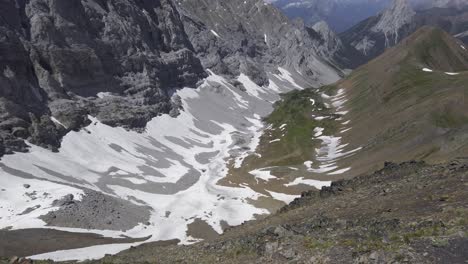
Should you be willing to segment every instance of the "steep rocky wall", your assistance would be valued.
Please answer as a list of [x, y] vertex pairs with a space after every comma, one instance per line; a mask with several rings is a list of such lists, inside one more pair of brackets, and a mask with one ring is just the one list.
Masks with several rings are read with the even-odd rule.
[[266, 72], [276, 70], [278, 66], [284, 66], [290, 68], [319, 83], [330, 82], [331, 77], [337, 79], [339, 70], [331, 66], [332, 59], [319, 52], [322, 44], [320, 36], [313, 30], [306, 27], [302, 21], [291, 21], [276, 8], [262, 0], [251, 0], [247, 1], [239, 0], [228, 1], [210, 0], [178, 0], [177, 5], [181, 7], [181, 13], [186, 15], [183, 19], [187, 32], [197, 53], [201, 54], [201, 59], [204, 66], [223, 74], [234, 74], [243, 73], [247, 75], [259, 85], [267, 84]]
[[77, 130], [89, 123], [88, 115], [95, 116], [105, 124], [140, 130], [144, 129], [147, 122], [159, 114], [168, 113], [175, 115], [179, 112], [176, 98], [171, 98], [175, 90], [184, 87], [196, 87], [208, 74], [208, 69], [231, 78], [234, 85], [238, 85], [234, 79], [243, 72], [260, 85], [268, 85], [267, 72], [275, 72], [280, 65], [311, 79], [311, 85], [320, 85], [338, 80], [341, 73], [320, 50], [321, 40], [317, 33], [300, 22], [291, 22], [274, 7], [260, 0], [232, 1], [206, 0], [202, 1], [146, 0], [3, 0], [0, 4], [0, 138], [3, 142], [0, 154], [28, 150], [22, 139], [55, 150], [60, 146], [60, 138], [71, 130]]
[[[150, 119], [160, 113], [168, 113], [172, 109], [170, 97], [174, 89], [182, 87], [196, 87], [198, 81], [206, 75], [185, 33], [178, 13], [171, 1], [97, 0], [68, 1], [52, 0], [10, 0], [1, 2], [0, 39], [0, 72], [1, 120], [0, 127], [7, 151], [24, 150], [24, 145], [12, 146], [11, 140], [18, 137], [30, 140], [35, 143], [54, 148], [58, 147], [60, 135], [71, 129], [77, 129], [86, 123], [88, 113], [94, 115], [107, 124], [132, 128], [143, 128]], [[54, 116], [61, 124], [54, 124], [48, 116]]]

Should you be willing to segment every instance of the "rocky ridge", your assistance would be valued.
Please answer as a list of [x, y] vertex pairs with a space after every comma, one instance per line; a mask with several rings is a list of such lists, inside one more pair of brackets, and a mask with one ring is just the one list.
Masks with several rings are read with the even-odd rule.
[[320, 21], [325, 20], [336, 32], [341, 32], [349, 28], [356, 23], [376, 14], [382, 10], [391, 0], [376, 0], [372, 1], [364, 0], [331, 0], [327, 1], [313, 0], [270, 0], [273, 4], [277, 6], [287, 15], [291, 18], [302, 18], [307, 24], [311, 26]]
[[[468, 8], [465, 4], [457, 5], [452, 5], [451, 1], [443, 2], [431, 2], [429, 6], [425, 5], [426, 8], [422, 8], [416, 3], [412, 3], [419, 7], [416, 9], [410, 5], [410, 0], [394, 0], [389, 7], [377, 15], [369, 18], [361, 22], [339, 35], [344, 43], [348, 43], [359, 51], [365, 56], [367, 61], [376, 57], [381, 54], [387, 49], [396, 45], [402, 40], [424, 26], [435, 26], [441, 28], [455, 36], [467, 30], [466, 25]], [[461, 36], [460, 40], [465, 40]]]

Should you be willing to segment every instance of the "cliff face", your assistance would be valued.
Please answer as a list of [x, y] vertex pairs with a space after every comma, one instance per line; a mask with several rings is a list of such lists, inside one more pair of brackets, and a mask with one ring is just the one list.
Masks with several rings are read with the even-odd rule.
[[267, 84], [266, 72], [276, 71], [277, 66], [281, 65], [296, 71], [308, 77], [317, 84], [329, 82], [331, 80], [339, 78], [335, 69], [330, 68], [328, 58], [321, 57], [318, 51], [320, 47], [319, 38], [314, 31], [307, 27], [300, 21], [292, 22], [277, 9], [261, 0], [250, 0], [246, 1], [240, 0], [229, 1], [209, 0], [200, 1], [196, 0], [177, 1], [182, 13], [186, 15], [184, 19], [185, 28], [197, 53], [201, 55], [203, 65], [220, 73], [237, 75], [241, 72], [246, 74], [259, 85]]
[[198, 82], [207, 76], [206, 69], [230, 76], [236, 76], [241, 72], [247, 73], [257, 84], [267, 84], [266, 72], [275, 70], [279, 66], [290, 67], [308, 76], [319, 85], [339, 78], [337, 71], [315, 56], [314, 36], [310, 35], [304, 26], [294, 24], [281, 15], [278, 10], [257, 0], [224, 2], [220, 1], [124, 0], [85, 0], [77, 1], [41, 0], [9, 0], [0, 2], [0, 93], [1, 100], [0, 133], [4, 148], [0, 152], [24, 151], [28, 149], [21, 139], [27, 139], [32, 143], [55, 149], [60, 146], [60, 139], [67, 131], [79, 129], [88, 122], [87, 115], [95, 116], [105, 124], [130, 128], [143, 129], [150, 119], [161, 113], [177, 114], [178, 104], [171, 97], [175, 89], [183, 87], [196, 87]]
[[[1, 45], [0, 68], [3, 74], [0, 78], [3, 107], [1, 128], [6, 139], [10, 135], [29, 139], [34, 143], [55, 147], [59, 146], [59, 136], [69, 130], [78, 128], [85, 123], [87, 114], [95, 115], [108, 124], [130, 127], [143, 127], [148, 120], [159, 113], [168, 113], [171, 109], [171, 89], [187, 86], [195, 87], [198, 80], [205, 76], [203, 68], [193, 52], [193, 48], [185, 33], [179, 16], [171, 1], [83, 1], [34, 0], [30, 1], [3, 1], [1, 5], [3, 19], [0, 23]], [[55, 124], [50, 120], [51, 115], [59, 122]]]

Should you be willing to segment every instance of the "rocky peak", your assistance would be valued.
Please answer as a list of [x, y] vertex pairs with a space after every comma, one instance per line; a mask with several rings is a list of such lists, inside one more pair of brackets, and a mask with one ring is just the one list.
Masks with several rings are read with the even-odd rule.
[[[382, 12], [380, 16], [380, 19], [376, 25], [372, 29], [373, 32], [378, 32], [383, 33], [386, 37], [386, 45], [387, 47], [398, 43], [399, 39], [399, 32], [402, 27], [412, 21], [412, 19], [416, 13], [415, 12], [410, 5], [407, 0], [394, 0], [391, 6]], [[390, 43], [390, 37], [393, 37], [394, 42]]]
[[313, 29], [317, 32], [323, 34], [330, 34], [330, 33], [336, 36], [334, 32], [333, 32], [329, 26], [325, 21], [321, 20], [312, 26]]
[[340, 39], [336, 34], [329, 26], [324, 20], [318, 22], [312, 26], [312, 29], [318, 33], [324, 41], [323, 46], [330, 54], [334, 53], [342, 47], [342, 43]]

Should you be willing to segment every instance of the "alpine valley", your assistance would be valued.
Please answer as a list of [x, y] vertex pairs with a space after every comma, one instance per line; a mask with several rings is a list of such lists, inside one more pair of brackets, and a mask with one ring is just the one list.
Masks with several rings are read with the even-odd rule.
[[[463, 1], [372, 1], [372, 5], [363, 0], [329, 1], [331, 12], [319, 12], [318, 1], [207, 0], [1, 0], [0, 5], [0, 263], [460, 263], [468, 261], [468, 102], [468, 5]], [[363, 11], [343, 20], [357, 23], [338, 34], [332, 16], [352, 5]], [[286, 10], [293, 8], [315, 17], [304, 21]]]

